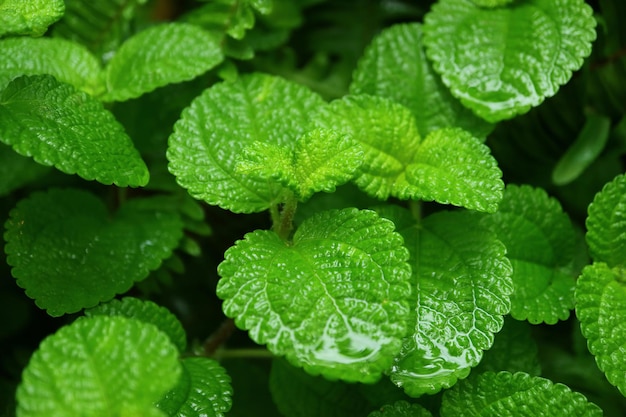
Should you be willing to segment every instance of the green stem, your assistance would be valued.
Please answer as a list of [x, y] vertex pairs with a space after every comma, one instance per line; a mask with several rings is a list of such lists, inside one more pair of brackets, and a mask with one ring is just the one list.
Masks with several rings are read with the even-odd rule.
[[275, 356], [269, 351], [265, 349], [257, 348], [251, 348], [249, 349], [227, 349], [216, 352], [217, 359], [247, 358], [270, 359]]
[[281, 239], [287, 241], [293, 228], [293, 221], [295, 214], [297, 206], [297, 200], [293, 194], [290, 194], [286, 200], [283, 206], [278, 223], [274, 223], [274, 229]]
[[421, 223], [422, 215], [422, 202], [418, 200], [410, 200], [409, 203], [409, 207], [412, 215], [418, 224]]

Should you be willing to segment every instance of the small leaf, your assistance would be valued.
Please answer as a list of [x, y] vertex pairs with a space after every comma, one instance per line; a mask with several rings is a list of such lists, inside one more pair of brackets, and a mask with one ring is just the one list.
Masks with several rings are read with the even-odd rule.
[[494, 127], [475, 115], [454, 97], [433, 70], [424, 53], [422, 43], [422, 30], [420, 24], [397, 24], [381, 32], [366, 49], [355, 70], [350, 88], [351, 94], [370, 94], [390, 99], [408, 107], [416, 119], [419, 132], [423, 135], [445, 127], [460, 127], [478, 137], [483, 139]]
[[182, 368], [182, 375], [177, 386], [170, 391], [157, 403], [157, 407], [166, 412], [169, 417], [189, 417], [193, 416], [204, 417], [222, 417], [231, 409], [233, 391], [230, 378], [224, 369], [214, 360], [201, 357], [189, 357], [181, 360]]
[[439, 0], [424, 19], [424, 41], [428, 56], [434, 63], [434, 67], [453, 94], [478, 115], [493, 123], [522, 114], [557, 92], [560, 86], [568, 82], [572, 74], [582, 66], [584, 58], [591, 53], [591, 42], [597, 37], [594, 30], [595, 24], [591, 8], [582, 0], [539, 0], [519, 1], [507, 7], [481, 8], [469, 0]]
[[0, 95], [0, 141], [12, 146], [14, 150], [23, 155], [30, 156], [43, 165], [53, 165], [64, 173], [77, 174], [87, 180], [96, 180], [104, 184], [115, 184], [119, 186], [145, 186], [149, 179], [148, 169], [121, 126], [110, 112], [104, 109], [101, 103], [82, 92], [76, 91], [72, 86], [58, 82], [52, 76], [46, 75], [20, 77], [12, 81]]
[[432, 417], [432, 414], [428, 410], [417, 404], [411, 404], [406, 401], [397, 401], [396, 403], [384, 406], [378, 411], [371, 412], [367, 417]]
[[619, 175], [606, 185], [595, 197], [588, 209], [588, 216], [586, 221], [587, 231], [586, 238], [592, 258], [596, 261], [601, 261], [606, 263], [611, 267], [625, 264], [626, 255], [626, 175]]
[[100, 98], [105, 101], [123, 101], [134, 98], [168, 84], [190, 80], [200, 75], [219, 64], [223, 59], [219, 43], [211, 34], [196, 26], [184, 23], [170, 23], [152, 27], [143, 31], [132, 37], [121, 46], [106, 67], [105, 80], [107, 92]]
[[282, 148], [287, 152], [293, 151], [298, 138], [310, 130], [307, 126], [310, 114], [324, 103], [321, 97], [304, 87], [277, 77], [260, 74], [243, 75], [232, 83], [224, 82], [214, 85], [193, 101], [190, 107], [184, 110], [181, 118], [174, 127], [174, 133], [170, 136], [168, 150], [169, 168], [181, 186], [187, 189], [193, 197], [235, 212], [259, 212], [283, 201], [284, 187], [279, 184], [259, 180], [237, 171], [237, 165], [241, 160], [241, 155], [255, 142]]
[[232, 317], [239, 328], [249, 330], [250, 337], [259, 344], [267, 344], [269, 350], [278, 355], [285, 355], [290, 362], [314, 375], [321, 374], [327, 378], [370, 383], [377, 381], [388, 368], [399, 348], [407, 326], [410, 269], [406, 262], [408, 254], [390, 221], [378, 217], [374, 212], [346, 209], [322, 212], [306, 220], [296, 231], [292, 243], [283, 242], [274, 232], [258, 231], [249, 234], [226, 252], [225, 259], [217, 268], [221, 278], [216, 292], [224, 301], [223, 308], [227, 316]]
[[509, 185], [506, 190], [498, 212], [483, 218], [482, 224], [492, 230], [505, 245], [507, 249], [507, 256], [511, 261], [513, 268], [514, 293], [511, 297], [511, 315], [517, 320], [527, 320], [535, 325], [543, 322], [554, 324], [559, 320], [566, 320], [574, 306], [575, 273], [574, 268], [575, 246], [576, 239], [573, 227], [567, 215], [563, 211], [558, 201], [549, 197], [545, 191], [539, 188]]
[[608, 381], [619, 389], [622, 395], [626, 395], [626, 359], [622, 353], [626, 346], [626, 272], [622, 266], [611, 268], [602, 261], [585, 267], [577, 283], [576, 292], [576, 313], [581, 323], [581, 330], [588, 342], [589, 351], [594, 355], [599, 368], [605, 373]]
[[465, 417], [480, 416], [480, 417], [523, 416], [533, 417], [538, 416], [599, 417], [603, 415], [602, 410], [579, 393], [573, 392], [565, 385], [553, 382], [547, 379], [530, 375], [520, 372], [514, 374], [507, 372], [488, 372], [462, 382], [444, 393], [441, 409], [441, 417], [456, 417], [461, 415]]
[[95, 316], [99, 315], [114, 316], [122, 316], [135, 319], [155, 326], [169, 337], [172, 343], [177, 347], [180, 352], [184, 352], [187, 344], [186, 334], [178, 318], [167, 309], [149, 300], [141, 300], [131, 297], [125, 297], [120, 300], [113, 300], [85, 311], [85, 316]]
[[102, 201], [86, 191], [52, 189], [46, 193], [38, 192], [19, 202], [11, 212], [5, 226], [7, 263], [13, 267], [12, 272], [19, 286], [25, 289], [28, 296], [34, 299], [37, 305], [53, 316], [76, 312], [84, 308], [92, 307], [130, 289], [134, 282], [144, 279], [151, 270], [156, 270], [164, 259], [170, 256], [182, 236], [182, 222], [177, 214], [163, 211], [144, 210], [135, 206], [134, 200], [129, 201], [113, 215], [109, 214]]
[[123, 317], [99, 317], [82, 317], [45, 339], [31, 358], [22, 375], [22, 380], [17, 392], [18, 407], [17, 415], [21, 417], [71, 417], [128, 416], [165, 417], [153, 404], [175, 385], [181, 373], [177, 350], [166, 335], [153, 326], [139, 321]]
[[406, 168], [406, 180], [415, 187], [410, 191], [411, 197], [429, 201], [433, 200], [445, 204], [451, 204], [480, 211], [495, 212], [503, 194], [504, 184], [501, 179], [502, 173], [498, 167], [496, 161], [491, 155], [488, 147], [468, 133], [460, 129], [448, 128], [431, 132], [421, 144], [412, 164]]
[[21, 35], [40, 36], [44, 34], [49, 26], [58, 20], [63, 16], [65, 9], [64, 1], [60, 0], [4, 0], [0, 2], [0, 37], [7, 35]]

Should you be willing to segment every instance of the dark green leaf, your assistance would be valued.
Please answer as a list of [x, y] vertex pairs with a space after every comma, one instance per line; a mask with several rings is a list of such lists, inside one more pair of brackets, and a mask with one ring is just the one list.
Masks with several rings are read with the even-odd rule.
[[395, 403], [381, 407], [380, 411], [375, 411], [369, 414], [368, 417], [432, 417], [432, 414], [428, 410], [417, 404], [411, 404], [406, 401], [399, 401]]

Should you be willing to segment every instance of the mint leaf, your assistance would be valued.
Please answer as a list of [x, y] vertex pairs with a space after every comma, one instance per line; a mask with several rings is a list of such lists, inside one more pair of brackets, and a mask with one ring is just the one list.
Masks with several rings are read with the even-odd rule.
[[219, 64], [223, 58], [218, 42], [211, 34], [194, 25], [182, 23], [170, 23], [152, 27], [141, 32], [132, 37], [122, 45], [107, 65], [104, 75], [107, 91], [100, 99], [107, 101], [123, 101], [134, 98], [168, 84], [190, 80], [200, 75]]
[[410, 109], [416, 120], [419, 132], [423, 135], [445, 127], [459, 127], [482, 139], [492, 130], [492, 125], [477, 117], [454, 97], [433, 70], [423, 50], [421, 24], [397, 24], [381, 32], [366, 49], [355, 70], [350, 88], [351, 94], [369, 94], [387, 98], [397, 102]]
[[49, 171], [50, 169], [34, 162], [31, 158], [24, 157], [18, 154], [8, 146], [0, 143], [0, 196], [8, 195], [12, 191], [19, 188], [33, 180], [39, 178]]
[[322, 212], [306, 220], [296, 231], [291, 243], [284, 242], [272, 231], [257, 231], [248, 234], [225, 253], [225, 260], [217, 267], [221, 278], [216, 292], [224, 301], [223, 308], [227, 316], [234, 318], [238, 327], [248, 330], [251, 338], [277, 355], [285, 355], [290, 362], [315, 375], [320, 374], [328, 378], [373, 383], [390, 367], [393, 357], [400, 349], [400, 341], [405, 333], [407, 324], [410, 268], [406, 262], [408, 254], [390, 221], [378, 217], [374, 212], [345, 209]]
[[163, 260], [170, 256], [182, 236], [182, 224], [178, 214], [162, 211], [146, 210], [136, 207], [132, 200], [120, 208], [114, 215], [110, 215], [102, 201], [86, 191], [52, 189], [46, 193], [38, 192], [19, 202], [11, 212], [5, 226], [7, 263], [13, 267], [12, 272], [19, 286], [25, 289], [27, 295], [52, 316], [72, 313], [110, 299], [116, 294], [126, 292], [135, 282], [145, 278], [149, 271], [157, 269]]
[[157, 403], [157, 407], [166, 412], [169, 417], [176, 417], [200, 416], [207, 417], [222, 417], [231, 409], [233, 391], [230, 378], [224, 369], [216, 361], [201, 357], [190, 357], [181, 360], [182, 368], [182, 375], [177, 385], [171, 390]]
[[64, 0], [31, 0], [27, 1], [19, 0], [3, 0], [0, 4], [0, 37], [7, 35], [21, 35], [40, 36], [44, 34], [49, 26], [62, 17], [65, 10]]
[[515, 289], [511, 299], [511, 315], [517, 320], [527, 320], [535, 325], [542, 322], [553, 324], [560, 320], [566, 320], [574, 306], [575, 273], [574, 268], [575, 246], [576, 238], [572, 224], [557, 200], [550, 198], [544, 190], [527, 186], [508, 185], [498, 212], [483, 218], [482, 224], [490, 228], [507, 247], [507, 256], [511, 261], [513, 268], [513, 281]]
[[461, 415], [469, 417], [476, 416], [484, 417], [517, 416], [578, 416], [582, 417], [603, 416], [602, 410], [579, 393], [573, 392], [565, 385], [553, 382], [547, 379], [533, 376], [520, 372], [514, 374], [507, 372], [487, 372], [476, 377], [461, 382], [450, 390], [444, 392], [441, 409], [441, 417], [455, 417]]
[[282, 202], [285, 190], [282, 185], [254, 178], [236, 170], [242, 154], [255, 142], [281, 147], [290, 152], [294, 149], [297, 139], [311, 129], [306, 128], [311, 113], [317, 108], [324, 105], [322, 98], [301, 85], [276, 77], [257, 73], [243, 76], [233, 83], [224, 82], [214, 85], [193, 101], [176, 124], [170, 137], [167, 154], [170, 170], [176, 177], [179, 184], [186, 189], [196, 198], [232, 211], [246, 213], [264, 211], [272, 205]]
[[503, 194], [504, 184], [501, 179], [502, 173], [498, 167], [496, 161], [491, 155], [488, 147], [470, 134], [460, 129], [448, 128], [431, 132], [422, 142], [414, 158], [413, 163], [406, 168], [406, 179], [414, 187], [410, 192], [412, 198], [417, 198], [428, 201], [435, 201], [446, 204], [452, 204], [480, 211], [495, 212]]
[[138, 415], [150, 417], [165, 417], [154, 405], [178, 380], [180, 373], [177, 350], [166, 335], [153, 326], [139, 321], [123, 317], [98, 317], [78, 318], [74, 323], [62, 328], [42, 342], [22, 374], [22, 380], [17, 392], [18, 409], [17, 414], [22, 417], [44, 417], [105, 416]]
[[617, 387], [624, 396], [626, 392], [626, 359], [621, 352], [626, 344], [626, 335], [624, 328], [626, 321], [626, 274], [622, 266], [612, 268], [603, 262], [598, 262], [584, 268], [582, 274], [578, 280], [576, 290], [576, 313], [579, 318], [582, 332], [588, 342], [589, 351], [594, 355], [599, 368], [605, 373], [609, 382]]
[[122, 316], [135, 319], [155, 326], [169, 337], [172, 343], [177, 347], [180, 352], [184, 352], [187, 345], [186, 334], [178, 318], [167, 309], [149, 300], [141, 300], [131, 297], [125, 297], [120, 300], [113, 300], [85, 311], [85, 316], [95, 316], [99, 315], [114, 316]]
[[432, 414], [428, 410], [417, 404], [411, 404], [406, 401], [397, 401], [396, 403], [384, 406], [378, 411], [371, 412], [367, 417], [432, 417]]
[[490, 8], [504, 6], [508, 4], [513, 2], [515, 0], [472, 0], [477, 6]]
[[77, 174], [87, 180], [96, 180], [104, 184], [115, 184], [119, 186], [145, 186], [149, 179], [149, 173], [145, 164], [129, 138], [111, 113], [103, 108], [102, 104], [85, 93], [77, 91], [71, 86], [57, 81], [50, 75], [22, 76], [12, 81], [0, 94], [0, 141], [12, 146], [14, 150], [23, 155], [30, 156], [43, 165], [51, 165], [68, 174]]
[[507, 7], [481, 8], [469, 0], [439, 0], [424, 19], [424, 43], [435, 68], [451, 91], [463, 104], [488, 121], [493, 123], [522, 114], [557, 92], [560, 86], [569, 81], [571, 74], [582, 66], [583, 59], [591, 53], [591, 43], [596, 37], [591, 7], [582, 0], [532, 0], [515, 3]]

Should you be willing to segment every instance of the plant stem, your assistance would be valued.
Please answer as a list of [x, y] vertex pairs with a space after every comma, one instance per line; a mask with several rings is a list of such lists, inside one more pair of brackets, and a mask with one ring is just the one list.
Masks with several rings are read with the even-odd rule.
[[227, 341], [234, 332], [236, 328], [233, 319], [225, 319], [220, 325], [205, 341], [202, 346], [203, 351], [205, 356], [213, 356], [218, 349]]
[[420, 222], [421, 224], [422, 214], [422, 202], [418, 200], [410, 200], [409, 203], [409, 208], [413, 217], [419, 225]]
[[269, 351], [265, 349], [259, 348], [251, 348], [249, 349], [234, 349], [218, 351], [216, 355], [218, 359], [247, 358], [270, 359], [275, 356]]
[[274, 223], [274, 229], [281, 239], [287, 241], [291, 232], [293, 228], [293, 221], [295, 214], [297, 206], [297, 200], [293, 194], [290, 194], [286, 200], [281, 211], [279, 221], [276, 223]]

